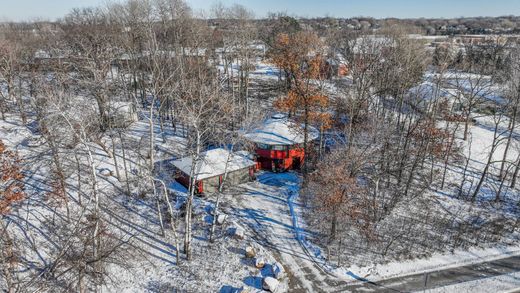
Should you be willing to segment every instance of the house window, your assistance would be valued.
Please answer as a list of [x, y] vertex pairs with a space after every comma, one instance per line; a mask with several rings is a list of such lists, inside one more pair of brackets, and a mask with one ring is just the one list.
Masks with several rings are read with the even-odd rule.
[[276, 145], [272, 147], [273, 150], [280, 151], [284, 151], [288, 148], [286, 146], [280, 145]]
[[269, 150], [271, 149], [270, 146], [271, 145], [263, 144], [259, 144], [257, 145], [258, 149], [265, 150]]

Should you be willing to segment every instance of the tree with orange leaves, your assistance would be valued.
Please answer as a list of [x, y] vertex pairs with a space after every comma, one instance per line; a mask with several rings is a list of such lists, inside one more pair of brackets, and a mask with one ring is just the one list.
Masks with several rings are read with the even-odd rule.
[[[351, 232], [361, 234], [366, 240], [371, 240], [375, 237], [373, 213], [376, 207], [371, 198], [370, 187], [359, 175], [353, 159], [347, 154], [346, 149], [336, 149], [326, 155], [323, 161], [319, 162], [315, 171], [310, 174], [308, 184], [302, 190], [302, 195], [311, 211], [310, 222], [319, 221], [319, 229], [323, 236], [324, 244], [329, 249], [335, 246], [338, 251], [346, 248], [343, 242], [345, 235]], [[342, 254], [338, 253], [338, 265]]]
[[[317, 125], [321, 132], [330, 127], [331, 121], [330, 115], [325, 111], [329, 104], [329, 100], [328, 96], [323, 94], [321, 84], [326, 78], [324, 53], [326, 48], [320, 38], [313, 32], [302, 31], [291, 35], [283, 34], [278, 35], [270, 53], [270, 57], [273, 63], [285, 73], [287, 89], [287, 95], [282, 97], [275, 101], [274, 106], [278, 109], [288, 113], [303, 124], [303, 130], [304, 140], [303, 147], [306, 154], [309, 154], [309, 132], [311, 124]], [[307, 159], [303, 164], [303, 171], [304, 177], [306, 180], [307, 168]]]
[[10, 210], [13, 204], [20, 201], [25, 197], [23, 180], [24, 176], [21, 171], [21, 161], [17, 154], [12, 151], [8, 151], [6, 147], [2, 141], [0, 141], [0, 215], [6, 215]]
[[3, 219], [10, 211], [13, 204], [20, 201], [25, 197], [23, 179], [24, 177], [21, 171], [21, 162], [16, 152], [8, 151], [4, 143], [0, 139], [0, 269], [0, 281], [3, 277], [9, 292], [14, 292], [16, 286], [14, 277], [17, 260], [17, 255], [14, 243], [8, 232], [7, 225], [5, 225]]

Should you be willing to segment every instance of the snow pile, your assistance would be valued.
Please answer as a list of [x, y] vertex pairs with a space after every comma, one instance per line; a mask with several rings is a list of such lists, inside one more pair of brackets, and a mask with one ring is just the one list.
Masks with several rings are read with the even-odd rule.
[[272, 277], [267, 277], [263, 279], [263, 283], [262, 285], [263, 289], [267, 290], [271, 292], [275, 292], [278, 287], [279, 283], [279, 281]]
[[283, 278], [285, 275], [285, 270], [283, 266], [279, 263], [277, 262], [272, 265], [272, 273], [275, 278], [279, 280]]

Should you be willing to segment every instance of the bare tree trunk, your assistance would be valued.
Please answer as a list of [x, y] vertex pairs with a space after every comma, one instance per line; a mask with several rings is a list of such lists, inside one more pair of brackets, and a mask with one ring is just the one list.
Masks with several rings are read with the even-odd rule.
[[191, 243], [192, 245], [192, 209], [193, 201], [197, 184], [195, 171], [199, 158], [201, 150], [201, 134], [198, 128], [195, 128], [196, 136], [196, 146], [195, 153], [192, 157], [192, 165], [190, 173], [189, 195], [186, 206], [185, 227], [185, 232], [184, 251], [187, 259], [189, 262], [192, 258]]
[[155, 146], [154, 131], [154, 123], [153, 118], [154, 120], [153, 113], [154, 111], [155, 95], [152, 100], [152, 105], [150, 105], [150, 109], [149, 114], [150, 115], [149, 120], [149, 137], [150, 135], [149, 141], [149, 145], [150, 151], [149, 156], [150, 160], [149, 163], [150, 173], [153, 174], [154, 166], [154, 150]]
[[515, 107], [513, 109], [513, 115], [509, 122], [509, 126], [508, 128], [509, 132], [504, 151], [500, 170], [499, 175], [499, 180], [502, 181], [505, 179], [506, 173], [504, 173], [507, 159], [508, 152], [510, 147], [513, 133], [516, 125], [517, 107], [517, 103], [515, 103]]
[[55, 168], [55, 176], [57, 176], [58, 181], [60, 190], [66, 198], [62, 198], [65, 202], [67, 214], [67, 219], [70, 219], [70, 212], [68, 200], [66, 187], [64, 170], [60, 160], [58, 152], [58, 148], [53, 137], [47, 133], [45, 136], [49, 145], [52, 155], [53, 161]]
[[[455, 134], [457, 131], [459, 127], [459, 123], [457, 122], [454, 130], [451, 134], [451, 136], [447, 139], [449, 139], [449, 143], [447, 151], [445, 155], [444, 166], [441, 184], [441, 189], [445, 188], [444, 187], [447, 171], [448, 164], [449, 162], [450, 154], [453, 148], [453, 146], [455, 139]], [[447, 131], [449, 127], [447, 125]], [[446, 124], [449, 125], [449, 123]]]
[[467, 114], [466, 117], [465, 121], [464, 128], [463, 140], [466, 141], [468, 137], [469, 127], [469, 123], [470, 119], [471, 109], [469, 109]]
[[168, 209], [170, 216], [170, 224], [174, 238], [175, 245], [176, 251], [176, 260], [178, 266], [180, 263], [180, 251], [179, 249], [180, 245], [179, 238], [177, 234], [177, 222], [176, 220], [177, 218], [174, 211], [169, 198], [167, 189], [165, 184], [162, 180], [158, 180], [161, 184], [163, 188], [163, 193], [165, 202], [167, 203]]
[[161, 114], [159, 114], [159, 122], [161, 134], [162, 139], [163, 143], [167, 143], [165, 142], [167, 141], [164, 129], [164, 124], [163, 115]]
[[78, 291], [81, 293], [85, 293], [86, 291], [84, 281], [83, 273], [80, 269], [80, 272], [78, 272]]
[[112, 133], [111, 133], [110, 137], [112, 142], [112, 151], [113, 155], [114, 167], [116, 172], [116, 176], [119, 182], [121, 179], [118, 162], [117, 157], [116, 149], [116, 145], [115, 140]]
[[150, 178], [150, 182], [151, 181], [154, 194], [154, 197], [156, 201], [157, 213], [160, 226], [160, 234], [163, 238], [165, 235], [165, 231], [164, 226], [162, 213], [160, 203], [160, 199], [157, 193], [156, 187], [153, 178]]
[[501, 197], [501, 195], [505, 182], [506, 181], [502, 180], [500, 182], [499, 188], [496, 194], [495, 198], [495, 202], [499, 202]]
[[127, 194], [130, 195], [131, 193], [130, 187], [129, 184], [129, 177], [127, 165], [126, 155], [125, 146], [121, 132], [119, 132], [119, 136], [121, 144], [122, 153], [124, 170], [125, 174], [125, 181], [127, 190]]
[[82, 186], [81, 182], [82, 178], [81, 177], [81, 164], [79, 159], [77, 153], [75, 153], [75, 157], [77, 169], [77, 174], [78, 178], [77, 183], [78, 181], [78, 189], [77, 187], [78, 193], [78, 202], [81, 207], [82, 205], [82, 190], [81, 186]]
[[459, 198], [463, 195], [464, 187], [465, 184], [467, 180], [467, 171], [469, 166], [469, 162], [471, 157], [472, 139], [471, 138], [468, 144], [469, 148], [468, 153], [468, 157], [466, 158], [464, 167], [462, 179], [460, 187], [458, 196]]
[[[250, 107], [249, 102], [249, 68], [248, 68], [245, 77], [245, 97], [246, 107], [245, 118], [247, 119], [249, 116], [249, 111]], [[248, 63], [248, 67], [249, 67], [249, 61]]]
[[308, 170], [308, 169], [309, 147], [308, 149], [309, 141], [309, 112], [308, 105], [304, 105], [304, 139], [303, 143], [304, 153], [304, 157], [302, 169], [303, 177], [303, 185], [307, 184]]
[[515, 188], [517, 179], [518, 178], [518, 174], [520, 170], [520, 153], [517, 158], [516, 163], [515, 170], [512, 177], [510, 186], [511, 188]]
[[[210, 232], [209, 239], [210, 242], [214, 242], [214, 235], [215, 229], [217, 222], [218, 212], [218, 208], [220, 203], [221, 195], [221, 191], [219, 190], [217, 194], [217, 196], [215, 206], [213, 213], [213, 217], [212, 224]], [[219, 188], [220, 190], [220, 187]]]
[[337, 218], [337, 214], [336, 210], [334, 210], [331, 223], [330, 234], [330, 238], [329, 242], [331, 242], [336, 238], [337, 228], [337, 224], [338, 220]]

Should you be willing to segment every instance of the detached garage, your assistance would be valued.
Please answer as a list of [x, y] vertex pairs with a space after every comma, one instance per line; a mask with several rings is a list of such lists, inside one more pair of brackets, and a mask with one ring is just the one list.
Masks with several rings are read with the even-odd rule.
[[[201, 153], [200, 158], [195, 164], [194, 179], [197, 193], [216, 193], [223, 182], [226, 171], [227, 175], [225, 185], [236, 185], [251, 181], [254, 177], [255, 167], [256, 163], [248, 158], [244, 155], [236, 153], [232, 153], [222, 148], [218, 148]], [[176, 180], [189, 189], [192, 161], [192, 157], [188, 156], [174, 161], [173, 164], [179, 173]]]

